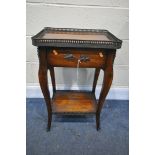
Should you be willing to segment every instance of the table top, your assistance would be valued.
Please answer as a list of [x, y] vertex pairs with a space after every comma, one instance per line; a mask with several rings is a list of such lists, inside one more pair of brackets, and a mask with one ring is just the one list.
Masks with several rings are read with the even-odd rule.
[[32, 44], [35, 46], [42, 46], [61, 47], [67, 47], [90, 48], [102, 48], [113, 49], [117, 49], [121, 48], [122, 42], [123, 41], [119, 39], [113, 35], [113, 34], [106, 30], [96, 29], [84, 29], [66, 28], [57, 28], [45, 27], [44, 29], [39, 32], [39, 33], [32, 37]]

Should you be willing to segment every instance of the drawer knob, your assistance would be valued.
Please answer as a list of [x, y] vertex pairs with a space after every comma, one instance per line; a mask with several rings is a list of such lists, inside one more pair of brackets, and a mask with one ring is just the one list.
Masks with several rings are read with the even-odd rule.
[[103, 53], [101, 52], [99, 53], [100, 57], [103, 57]]
[[58, 52], [55, 50], [53, 50], [54, 55], [58, 55]]

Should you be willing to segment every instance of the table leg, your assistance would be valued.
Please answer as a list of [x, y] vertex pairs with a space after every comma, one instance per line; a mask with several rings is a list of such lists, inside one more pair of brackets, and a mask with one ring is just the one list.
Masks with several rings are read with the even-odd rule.
[[54, 67], [49, 67], [51, 78], [52, 85], [53, 89], [53, 95], [56, 91], [56, 89], [55, 78]]
[[107, 63], [106, 67], [104, 71], [104, 77], [101, 91], [97, 107], [96, 116], [96, 127], [98, 131], [100, 128], [100, 115], [102, 108], [103, 105], [106, 97], [108, 93], [112, 83], [113, 77], [113, 64], [115, 56], [115, 52], [112, 52], [112, 53], [108, 55], [107, 62], [105, 63]]
[[97, 83], [98, 77], [100, 72], [100, 68], [96, 68], [95, 70], [94, 79], [93, 86], [92, 93], [95, 93], [95, 91]]
[[52, 109], [51, 105], [50, 94], [48, 86], [47, 70], [47, 65], [46, 56], [47, 52], [46, 54], [46, 49], [44, 48], [40, 48], [38, 49], [39, 65], [39, 69], [38, 74], [40, 86], [45, 100], [47, 108], [48, 116], [47, 132], [48, 131], [50, 131], [52, 118]]

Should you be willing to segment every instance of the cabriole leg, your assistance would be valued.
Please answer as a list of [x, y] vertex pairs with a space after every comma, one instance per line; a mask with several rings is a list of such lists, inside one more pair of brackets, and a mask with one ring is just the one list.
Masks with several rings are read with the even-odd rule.
[[95, 93], [96, 85], [97, 85], [97, 81], [99, 76], [100, 70], [100, 68], [95, 68], [95, 70], [94, 79], [92, 92]]
[[96, 127], [98, 131], [100, 128], [100, 115], [105, 99], [108, 93], [112, 83], [113, 77], [113, 64], [115, 56], [115, 52], [111, 52], [108, 56], [107, 60], [106, 64], [107, 63], [106, 67], [104, 71], [104, 77], [101, 91], [97, 107], [96, 116]]
[[56, 89], [55, 78], [54, 67], [49, 67], [51, 79], [53, 90], [53, 95], [56, 91]]
[[47, 70], [46, 52], [46, 49], [44, 48], [40, 48], [38, 49], [39, 65], [39, 69], [38, 74], [40, 86], [45, 100], [47, 108], [48, 116], [48, 118], [47, 131], [50, 131], [52, 118], [52, 109], [51, 105], [50, 94], [48, 86]]

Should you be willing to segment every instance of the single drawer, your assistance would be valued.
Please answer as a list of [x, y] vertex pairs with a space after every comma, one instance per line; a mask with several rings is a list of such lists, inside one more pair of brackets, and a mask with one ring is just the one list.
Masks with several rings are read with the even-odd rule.
[[72, 49], [67, 50], [55, 49], [57, 50], [52, 50], [49, 52], [48, 53], [47, 58], [48, 64], [53, 66], [56, 67], [72, 67], [89, 68], [103, 68], [105, 64], [106, 56], [105, 52], [103, 50], [101, 51], [90, 50]]

